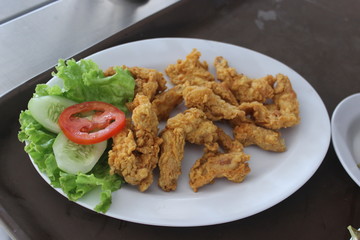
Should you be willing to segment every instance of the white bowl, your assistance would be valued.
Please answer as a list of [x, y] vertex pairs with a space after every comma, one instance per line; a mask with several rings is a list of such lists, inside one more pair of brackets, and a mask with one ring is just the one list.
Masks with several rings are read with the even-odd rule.
[[360, 164], [360, 93], [349, 96], [342, 101], [341, 101], [336, 108], [333, 113], [331, 121], [332, 135], [333, 146], [342, 165], [352, 179], [360, 186], [360, 169], [358, 165]]

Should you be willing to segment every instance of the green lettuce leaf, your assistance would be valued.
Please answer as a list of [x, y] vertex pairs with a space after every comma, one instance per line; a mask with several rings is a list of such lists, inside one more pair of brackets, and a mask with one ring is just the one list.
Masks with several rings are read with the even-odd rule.
[[36, 88], [35, 89], [35, 97], [45, 96], [52, 95], [59, 96], [63, 96], [65, 95], [63, 90], [60, 86], [56, 85], [55, 85], [51, 87], [45, 84], [37, 84]]
[[135, 81], [129, 70], [118, 67], [114, 67], [115, 73], [114, 75], [105, 77], [103, 72], [93, 60], [84, 59], [77, 62], [73, 59], [68, 60], [59, 60], [58, 64], [56, 67], [57, 72], [52, 74], [63, 80], [64, 87], [62, 89], [58, 86], [48, 86], [45, 84], [41, 84], [36, 87], [35, 95], [39, 96], [50, 95], [61, 95], [77, 102], [92, 101], [101, 101], [109, 103], [117, 107], [126, 113], [129, 111], [124, 104], [133, 100], [134, 96]]
[[20, 113], [20, 119], [19, 119], [21, 127], [18, 137], [21, 142], [25, 142], [26, 140], [25, 150], [31, 157], [41, 172], [46, 173], [54, 187], [58, 187], [59, 185], [58, 179], [59, 175], [59, 170], [56, 164], [55, 158], [53, 153], [52, 146], [56, 136], [57, 135], [48, 131], [39, 124], [31, 115], [30, 111], [27, 110]]

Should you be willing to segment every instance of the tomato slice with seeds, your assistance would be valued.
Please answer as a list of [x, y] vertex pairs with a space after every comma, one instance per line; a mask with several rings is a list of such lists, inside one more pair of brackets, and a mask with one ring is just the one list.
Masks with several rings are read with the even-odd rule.
[[58, 122], [61, 129], [67, 138], [76, 143], [85, 145], [98, 143], [107, 140], [119, 132], [125, 125], [125, 114], [115, 106], [104, 102], [96, 101], [89, 102], [85, 102], [73, 105], [67, 108], [60, 114]]

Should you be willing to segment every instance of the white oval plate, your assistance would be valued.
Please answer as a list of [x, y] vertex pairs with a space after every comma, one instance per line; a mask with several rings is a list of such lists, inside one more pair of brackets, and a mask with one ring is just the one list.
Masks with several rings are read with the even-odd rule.
[[[167, 193], [158, 188], [156, 181], [146, 193], [141, 193], [133, 186], [125, 185], [119, 190], [113, 193], [113, 202], [106, 215], [116, 218], [133, 222], [153, 225], [170, 226], [197, 226], [217, 224], [240, 219], [253, 215], [271, 207], [285, 199], [301, 187], [314, 173], [321, 163], [328, 149], [330, 141], [330, 123], [328, 114], [322, 101], [317, 93], [307, 81], [294, 71], [285, 65], [269, 57], [251, 50], [229, 44], [199, 39], [175, 38], [161, 38], [134, 42], [118, 46], [99, 52], [88, 57], [93, 60], [103, 69], [116, 65], [137, 66], [156, 69], [162, 72], [170, 64], [176, 63], [177, 59], [184, 59], [195, 47], [202, 53], [201, 61], [206, 60], [210, 67], [210, 71], [214, 74], [213, 62], [216, 56], [223, 56], [228, 60], [230, 65], [240, 72], [252, 77], [262, 77], [268, 74], [282, 73], [288, 76], [291, 80], [300, 102], [301, 124], [295, 127], [286, 129], [282, 132], [289, 150], [283, 153], [272, 153], [261, 150], [256, 147], [247, 147], [245, 151], [251, 155], [250, 166], [252, 170], [243, 183], [238, 184], [222, 179], [202, 188], [195, 194], [188, 185], [188, 172], [195, 160], [202, 155], [202, 147], [187, 145], [183, 163], [183, 173], [178, 182], [178, 189], [174, 192]], [[91, 193], [76, 203], [92, 210], [98, 201], [97, 193]], [[59, 81], [53, 78], [52, 83]], [[48, 181], [47, 177], [43, 175], [44, 179]]]
[[331, 121], [332, 135], [332, 140], [334, 148], [339, 159], [342, 165], [352, 179], [356, 183], [360, 186], [360, 168], [356, 165], [360, 163], [360, 97], [360, 93], [349, 96], [341, 101], [335, 109], [333, 113]]

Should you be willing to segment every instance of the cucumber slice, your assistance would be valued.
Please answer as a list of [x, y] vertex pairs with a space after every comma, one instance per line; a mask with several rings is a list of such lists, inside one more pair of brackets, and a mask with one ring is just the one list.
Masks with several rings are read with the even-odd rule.
[[62, 111], [66, 108], [72, 105], [77, 104], [77, 102], [71, 100], [60, 96], [42, 96], [40, 97], [35, 97], [31, 98], [28, 104], [28, 108], [35, 120], [39, 122], [43, 127], [50, 131], [58, 134], [61, 130], [58, 124], [58, 119]]
[[61, 131], [55, 139], [53, 146], [53, 150], [58, 167], [62, 170], [68, 173], [76, 174], [80, 172], [85, 173], [89, 172], [94, 166], [104, 152], [107, 146], [107, 140], [96, 144], [90, 145], [82, 145], [75, 143], [69, 140]]

